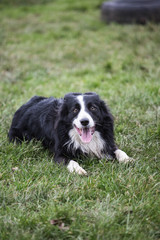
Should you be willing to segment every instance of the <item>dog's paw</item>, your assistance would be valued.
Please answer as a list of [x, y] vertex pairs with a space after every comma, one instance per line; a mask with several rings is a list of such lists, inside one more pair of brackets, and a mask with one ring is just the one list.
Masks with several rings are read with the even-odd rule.
[[134, 160], [134, 159], [129, 157], [125, 152], [119, 149], [118, 148], [115, 152], [116, 157], [120, 164], [121, 163], [127, 163], [135, 161]]
[[84, 175], [87, 176], [87, 172], [81, 167], [80, 166], [78, 163], [72, 160], [71, 160], [68, 165], [67, 168], [69, 171], [69, 172], [73, 173], [74, 172], [80, 175]]
[[84, 175], [87, 176], [88, 175], [86, 171], [81, 167], [79, 167], [76, 172], [80, 175]]

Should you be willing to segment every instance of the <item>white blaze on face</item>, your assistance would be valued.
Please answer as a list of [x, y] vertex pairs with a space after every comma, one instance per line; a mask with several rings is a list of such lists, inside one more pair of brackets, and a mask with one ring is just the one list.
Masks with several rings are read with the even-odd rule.
[[[89, 113], [87, 112], [85, 108], [85, 104], [84, 99], [82, 95], [81, 95], [76, 98], [78, 99], [80, 106], [80, 111], [77, 116], [74, 120], [73, 123], [83, 143], [89, 143], [92, 139], [92, 135], [94, 134], [95, 128], [94, 130], [95, 125], [93, 120]], [[83, 119], [87, 119], [88, 120], [88, 124], [87, 126], [83, 126], [81, 122]]]

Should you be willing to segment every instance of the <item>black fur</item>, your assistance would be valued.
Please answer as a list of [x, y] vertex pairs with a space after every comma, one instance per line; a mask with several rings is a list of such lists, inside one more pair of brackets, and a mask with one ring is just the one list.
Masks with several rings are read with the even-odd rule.
[[[68, 133], [73, 127], [72, 123], [77, 114], [74, 113], [73, 110], [76, 106], [78, 109], [78, 103], [76, 97], [82, 94], [78, 93], [69, 93], [62, 99], [57, 99], [53, 97], [47, 98], [43, 97], [35, 96], [29, 100], [26, 104], [22, 105], [16, 112], [13, 119], [9, 132], [9, 141], [15, 141], [20, 142], [24, 140], [31, 141], [29, 140], [34, 139], [41, 140], [44, 146], [50, 149], [54, 154], [55, 161], [61, 163], [67, 163], [69, 159], [79, 158], [83, 154], [80, 149], [73, 151], [72, 147], [68, 148], [66, 143], [69, 141], [69, 137]], [[93, 93], [87, 93], [83, 94], [86, 106], [88, 106], [87, 110], [93, 119], [95, 123], [95, 128], [100, 134], [102, 138], [105, 142], [105, 146], [103, 150], [104, 154], [114, 157], [114, 153], [117, 148], [115, 144], [114, 139], [113, 118], [108, 108], [105, 103], [101, 100], [97, 94]], [[90, 104], [96, 106], [97, 111], [93, 113], [89, 109]]]

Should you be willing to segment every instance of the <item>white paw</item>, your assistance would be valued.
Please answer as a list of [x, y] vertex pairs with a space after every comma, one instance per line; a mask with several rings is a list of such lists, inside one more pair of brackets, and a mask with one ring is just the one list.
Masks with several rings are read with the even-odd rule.
[[81, 167], [80, 166], [78, 163], [72, 160], [71, 160], [68, 165], [67, 168], [69, 171], [69, 172], [73, 173], [74, 172], [78, 173], [80, 175], [87, 175], [87, 172]]
[[122, 163], [127, 163], [133, 161], [133, 159], [128, 156], [125, 152], [119, 149], [118, 148], [115, 152], [116, 157], [119, 162]]

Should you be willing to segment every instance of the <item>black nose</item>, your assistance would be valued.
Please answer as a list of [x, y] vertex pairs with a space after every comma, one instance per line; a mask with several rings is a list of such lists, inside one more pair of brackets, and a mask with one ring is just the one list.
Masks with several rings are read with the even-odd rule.
[[89, 124], [89, 120], [86, 118], [85, 118], [80, 121], [83, 126], [87, 126]]

